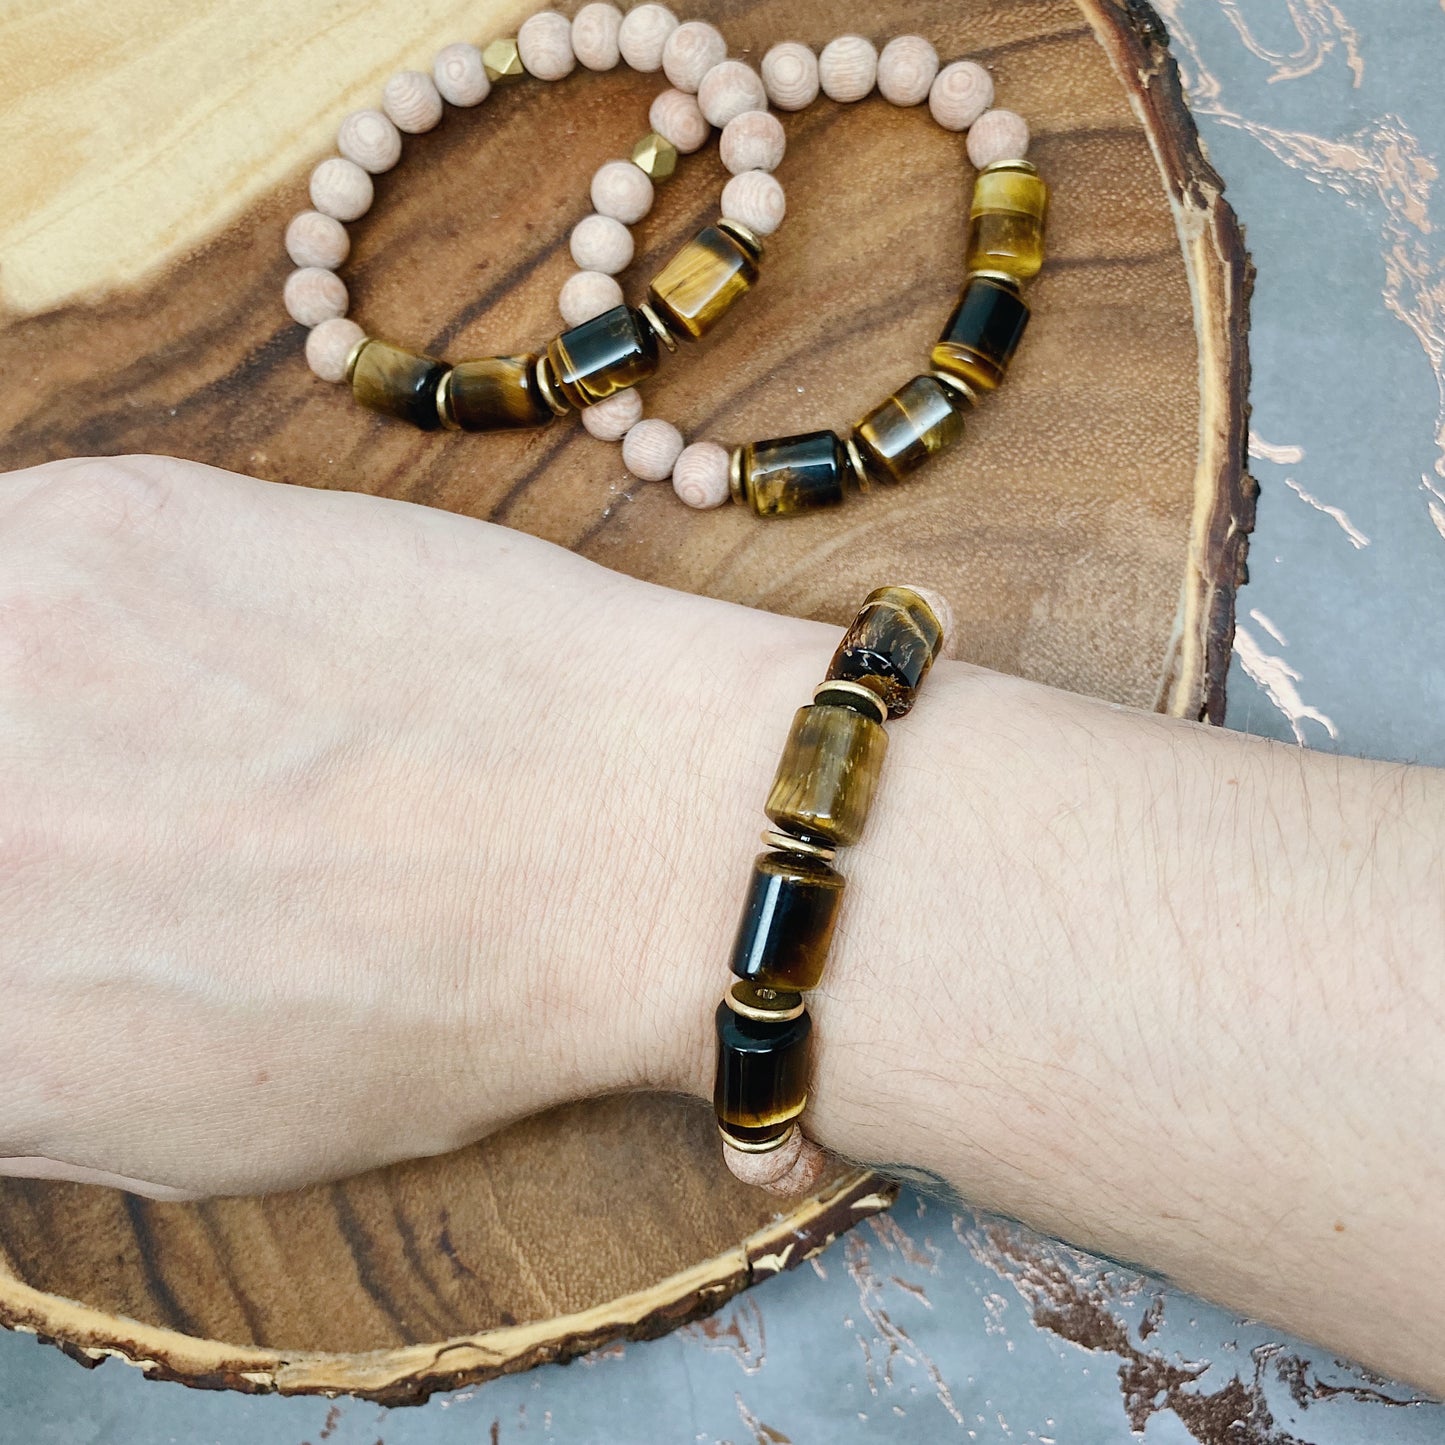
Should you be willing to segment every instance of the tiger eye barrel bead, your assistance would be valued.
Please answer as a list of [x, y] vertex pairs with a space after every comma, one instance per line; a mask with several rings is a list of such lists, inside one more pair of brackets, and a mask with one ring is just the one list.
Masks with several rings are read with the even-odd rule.
[[917, 692], [942, 647], [945, 628], [928, 601], [908, 587], [884, 587], [870, 594], [845, 634], [829, 665], [827, 679], [860, 683], [878, 696], [886, 706], [890, 717], [901, 717], [913, 707]]
[[850, 469], [843, 443], [831, 430], [751, 443], [741, 449], [738, 465], [740, 497], [761, 517], [786, 516], [840, 504], [844, 498], [844, 479]]
[[697, 340], [707, 334], [758, 278], [757, 257], [735, 234], [715, 226], [706, 227], [687, 243], [656, 276], [649, 287], [649, 300], [670, 331], [679, 338]]
[[443, 384], [440, 398], [444, 424], [466, 431], [489, 432], [535, 427], [551, 421], [554, 414], [539, 390], [535, 375], [536, 355], [485, 358], [461, 362], [454, 366]]
[[640, 383], [657, 370], [660, 344], [654, 332], [637, 312], [622, 304], [560, 334], [549, 343], [545, 360], [551, 384], [570, 403], [581, 410]]
[[844, 878], [825, 862], [801, 853], [769, 852], [757, 856], [732, 955], [732, 973], [760, 988], [784, 991], [806, 991], [817, 986], [825, 966], [844, 889]]
[[435, 430], [442, 425], [437, 402], [438, 387], [448, 370], [447, 364], [427, 356], [419, 356], [387, 342], [371, 339], [361, 346], [352, 359], [350, 380], [355, 400], [365, 407], [409, 422], [423, 430]]
[[714, 1093], [715, 1113], [724, 1133], [746, 1146], [762, 1144], [781, 1136], [806, 1107], [807, 1098], [811, 1021], [806, 1011], [774, 1022], [739, 1014], [725, 1000], [716, 1008], [715, 1025], [718, 1045]]
[[859, 421], [853, 429], [853, 438], [869, 472], [883, 482], [901, 482], [932, 456], [957, 442], [963, 436], [964, 420], [959, 406], [966, 405], [962, 396], [931, 375], [918, 375]]
[[972, 201], [966, 259], [966, 271], [998, 274], [1022, 282], [1036, 277], [1044, 262], [1044, 233], [1048, 202], [1048, 187], [1028, 161], [1003, 161], [982, 171], [976, 179]]
[[955, 377], [970, 386], [985, 391], [996, 389], [1003, 379], [1028, 322], [1030, 310], [1013, 286], [989, 276], [980, 275], [971, 277], [930, 356], [933, 370]]
[[849, 707], [816, 703], [797, 712], [764, 809], [769, 819], [781, 829], [845, 846], [855, 843], [862, 833], [887, 748], [887, 731], [877, 720]]

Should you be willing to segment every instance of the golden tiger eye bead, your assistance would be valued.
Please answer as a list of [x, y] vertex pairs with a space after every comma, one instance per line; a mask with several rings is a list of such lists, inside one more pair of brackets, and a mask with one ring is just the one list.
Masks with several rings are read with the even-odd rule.
[[834, 704], [816, 704], [798, 709], [766, 803], [766, 814], [779, 828], [837, 845], [852, 845], [861, 836], [887, 748], [887, 733], [880, 723], [854, 709]]
[[958, 304], [930, 355], [932, 369], [958, 378], [968, 385], [981, 390], [995, 390], [1003, 379], [1029, 319], [1029, 308], [1011, 285], [988, 276], [980, 275], [969, 278]]
[[734, 974], [760, 988], [796, 993], [814, 988], [823, 975], [846, 880], [826, 863], [802, 853], [770, 852], [757, 856], [734, 947], [731, 967]]
[[759, 517], [783, 516], [840, 504], [844, 498], [844, 479], [850, 469], [842, 440], [829, 430], [747, 444], [738, 452], [736, 497], [747, 502]]
[[869, 472], [884, 482], [900, 482], [932, 456], [958, 441], [964, 433], [964, 420], [960, 410], [964, 398], [931, 375], [917, 376], [860, 420], [853, 429], [853, 438]]
[[966, 257], [966, 271], [999, 274], [1023, 282], [1037, 275], [1044, 261], [1044, 232], [1048, 201], [1048, 187], [1028, 161], [1005, 160], [988, 167], [978, 174], [973, 192]]
[[776, 1023], [742, 1015], [731, 1008], [726, 1000], [718, 1005], [715, 1017], [717, 1048], [714, 1099], [716, 1118], [726, 1134], [746, 1145], [764, 1143], [781, 1135], [806, 1107], [811, 1021], [806, 1011]]
[[757, 256], [736, 235], [715, 226], [707, 226], [688, 242], [652, 281], [649, 290], [650, 303], [676, 337], [696, 340], [707, 334], [757, 279]]
[[416, 355], [384, 341], [370, 339], [357, 348], [350, 361], [350, 378], [354, 399], [365, 407], [407, 421], [424, 430], [434, 430], [442, 425], [437, 403], [438, 386], [449, 369], [445, 363], [429, 357]]
[[830, 663], [827, 678], [860, 683], [876, 694], [886, 706], [890, 717], [901, 717], [913, 707], [917, 692], [943, 645], [943, 627], [934, 611], [918, 593], [904, 587], [885, 587], [870, 594], [843, 638]]
[[466, 431], [487, 432], [534, 427], [550, 421], [554, 414], [538, 388], [535, 373], [536, 355], [484, 358], [457, 363], [442, 383], [439, 401], [444, 425]]
[[622, 304], [560, 334], [549, 344], [545, 359], [551, 384], [571, 404], [581, 410], [637, 384], [657, 371], [659, 353], [657, 336], [638, 313]]

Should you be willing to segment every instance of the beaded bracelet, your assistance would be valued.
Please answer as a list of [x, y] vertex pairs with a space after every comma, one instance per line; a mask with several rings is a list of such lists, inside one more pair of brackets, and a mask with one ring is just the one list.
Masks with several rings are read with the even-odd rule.
[[732, 956], [733, 983], [715, 1012], [717, 1047], [714, 1104], [728, 1166], [741, 1180], [787, 1193], [809, 1186], [821, 1165], [821, 1153], [804, 1139], [797, 1123], [807, 1104], [811, 1023], [802, 994], [816, 987], [822, 977], [846, 881], [832, 866], [838, 848], [859, 840], [888, 746], [884, 722], [907, 714], [944, 640], [943, 612], [915, 589], [891, 585], [871, 593], [848, 628], [810, 705], [797, 711], [764, 809], [773, 827], [761, 835], [770, 850], [756, 857]]

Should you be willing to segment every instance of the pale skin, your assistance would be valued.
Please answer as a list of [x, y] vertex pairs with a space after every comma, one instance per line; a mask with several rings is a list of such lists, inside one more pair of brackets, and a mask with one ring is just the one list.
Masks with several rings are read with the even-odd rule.
[[[64, 462], [0, 477], [0, 1172], [107, 1180], [158, 1197], [271, 1190], [458, 1146], [557, 1101], [623, 1088], [711, 1092], [711, 1024], [764, 794], [791, 714], [823, 672], [837, 631], [639, 584], [518, 533], [403, 503], [261, 483], [170, 458]], [[866, 837], [847, 857], [847, 910], [815, 1011], [817, 1045], [809, 1130], [821, 1144], [856, 1159], [932, 1170], [974, 1203], [1156, 1271], [1197, 1292], [1435, 1391], [1445, 1390], [1445, 887], [1445, 776], [1427, 769], [1330, 758], [1101, 704], [943, 660], [893, 741]]]

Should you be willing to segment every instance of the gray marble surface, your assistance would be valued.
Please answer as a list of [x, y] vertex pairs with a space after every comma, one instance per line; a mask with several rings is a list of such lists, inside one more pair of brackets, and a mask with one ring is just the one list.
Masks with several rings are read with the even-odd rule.
[[[1075, 1445], [1142, 1439], [1150, 1445], [1406, 1445], [1445, 1441], [1445, 1408], [1128, 1271], [908, 1192], [892, 1215], [865, 1225], [812, 1264], [739, 1298], [714, 1318], [656, 1342], [607, 1348], [584, 1360], [436, 1398], [423, 1409], [388, 1411], [362, 1402], [216, 1396], [148, 1382], [115, 1363], [91, 1373], [26, 1337], [0, 1335], [0, 1445], [200, 1445], [444, 1445], [535, 1440], [567, 1442], [1012, 1441]], [[1230, 687], [1230, 726], [1315, 747], [1445, 764], [1445, 207], [1439, 192], [1445, 118], [1437, 61], [1445, 50], [1445, 0], [1154, 0], [1169, 24], [1206, 140], [1242, 217], [1260, 273], [1254, 309], [1254, 465], [1263, 490]]]

